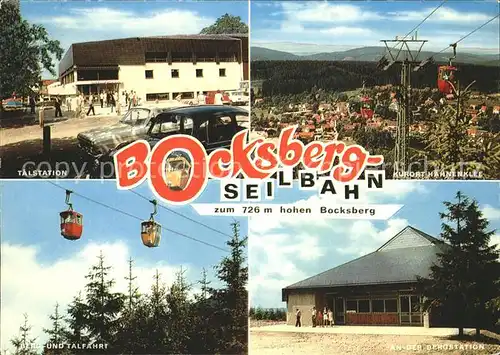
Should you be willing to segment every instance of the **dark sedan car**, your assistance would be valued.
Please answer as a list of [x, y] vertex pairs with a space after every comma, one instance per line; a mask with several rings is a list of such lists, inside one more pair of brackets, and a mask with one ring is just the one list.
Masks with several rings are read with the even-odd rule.
[[[240, 131], [248, 128], [249, 118], [249, 111], [242, 108], [229, 106], [223, 106], [208, 105], [204, 106], [198, 106], [184, 107], [170, 110], [159, 115], [149, 129], [146, 139], [153, 148], [161, 139], [173, 134], [184, 134], [193, 136], [199, 140], [205, 148], [208, 154], [215, 149], [223, 147], [229, 147], [233, 136]], [[179, 131], [173, 132], [171, 129], [172, 124], [179, 126]]]

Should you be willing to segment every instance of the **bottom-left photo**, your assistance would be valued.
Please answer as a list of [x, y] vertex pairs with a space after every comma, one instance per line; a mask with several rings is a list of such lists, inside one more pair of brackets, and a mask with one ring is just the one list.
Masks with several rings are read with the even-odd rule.
[[[199, 216], [191, 206], [172, 206], [156, 200], [146, 183], [130, 191], [117, 190], [115, 182], [56, 180], [2, 181], [1, 256], [1, 354], [205, 354], [212, 353], [241, 354], [248, 353], [248, 309], [247, 218]], [[216, 202], [219, 198], [218, 182], [211, 182], [196, 202]]]

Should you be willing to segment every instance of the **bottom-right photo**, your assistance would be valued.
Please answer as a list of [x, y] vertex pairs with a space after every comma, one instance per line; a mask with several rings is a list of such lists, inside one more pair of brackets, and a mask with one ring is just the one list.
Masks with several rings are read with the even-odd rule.
[[[380, 354], [403, 353], [434, 354], [494, 354], [500, 352], [500, 186], [499, 182], [447, 181], [386, 181], [383, 188], [367, 192], [354, 202], [340, 199], [336, 194], [324, 195], [296, 188], [278, 191], [274, 202], [289, 205], [278, 215], [252, 217], [249, 221], [250, 352], [257, 354]], [[397, 211], [391, 215], [374, 211], [390, 209]]]

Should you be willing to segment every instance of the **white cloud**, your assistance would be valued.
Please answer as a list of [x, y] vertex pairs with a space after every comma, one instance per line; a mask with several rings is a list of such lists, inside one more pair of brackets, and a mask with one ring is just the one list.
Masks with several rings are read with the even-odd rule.
[[70, 10], [68, 15], [62, 15], [37, 19], [37, 22], [51, 24], [55, 24], [59, 29], [76, 30], [93, 33], [103, 31], [107, 33], [116, 35], [116, 33], [127, 34], [131, 36], [148, 36], [162, 34], [190, 34], [199, 32], [202, 28], [213, 23], [215, 19], [210, 18], [200, 15], [195, 12], [175, 9], [166, 10], [144, 14], [140, 14], [129, 11], [121, 10], [110, 8], [97, 7], [95, 8], [75, 8]]
[[[12, 337], [17, 335], [19, 326], [23, 321], [23, 312], [28, 314], [33, 336], [39, 337], [39, 345], [47, 338], [43, 333], [43, 327], [50, 327], [49, 314], [53, 313], [56, 301], [65, 309], [68, 303], [83, 289], [86, 282], [85, 276], [91, 266], [96, 264], [99, 251], [102, 250], [106, 265], [112, 266], [111, 275], [116, 281], [115, 290], [123, 292], [127, 290], [127, 282], [124, 278], [128, 275], [128, 267], [129, 251], [126, 245], [122, 243], [106, 244], [90, 244], [78, 253], [50, 262], [40, 262], [39, 257], [39, 251], [36, 247], [16, 245], [3, 243], [1, 252], [1, 288], [2, 292], [1, 317], [1, 342], [3, 347], [8, 347]], [[179, 267], [162, 263], [153, 264], [143, 260], [135, 260], [134, 265], [134, 274], [137, 278], [136, 285], [143, 294], [149, 291], [157, 268], [165, 285], [170, 285], [174, 280]], [[199, 272], [188, 266], [184, 266], [188, 280], [199, 280]]]
[[[462, 12], [449, 8], [442, 7], [430, 16], [426, 21], [432, 22], [451, 23], [461, 23], [466, 22], [470, 23], [481, 22], [485, 22], [491, 19], [492, 15], [478, 12]], [[429, 15], [435, 8], [427, 8], [420, 11], [411, 11], [389, 12], [388, 14], [393, 20], [400, 21], [414, 21], [418, 22], [421, 21]]]
[[372, 30], [364, 28], [352, 27], [338, 26], [340, 27], [333, 27], [325, 29], [321, 29], [319, 32], [324, 34], [337, 35], [368, 35], [372, 34]]
[[290, 20], [302, 23], [357, 23], [369, 20], [376, 20], [384, 18], [379, 13], [371, 11], [365, 11], [359, 6], [343, 4], [333, 4], [325, 2], [319, 2], [313, 3], [309, 2], [305, 3], [283, 2], [282, 6], [285, 16]]
[[485, 218], [491, 221], [500, 219], [500, 208], [496, 208], [490, 205], [484, 205], [481, 209]]

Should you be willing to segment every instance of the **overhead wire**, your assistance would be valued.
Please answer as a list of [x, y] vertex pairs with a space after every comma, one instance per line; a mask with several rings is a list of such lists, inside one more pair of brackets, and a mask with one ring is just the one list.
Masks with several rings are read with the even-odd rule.
[[[93, 199], [72, 190], [71, 190], [74, 195], [91, 202], [114, 211], [118, 213], [122, 214], [140, 221], [143, 221], [143, 219], [127, 212], [122, 210], [99, 201]], [[172, 233], [176, 234], [183, 237], [211, 247], [225, 252], [229, 252], [229, 250], [204, 241], [190, 236], [180, 232], [161, 226], [162, 230]], [[69, 190], [59, 185], [51, 181], [46, 181], [48, 182], [56, 187], [66, 191]]]
[[[188, 220], [192, 222], [202, 226], [212, 231], [220, 234], [227, 237], [231, 237], [231, 235], [222, 232], [208, 225], [198, 221], [194, 219], [184, 215], [174, 210], [163, 205], [159, 205], [159, 207], [164, 209], [170, 212]], [[147, 201], [151, 200], [144, 196], [133, 190], [129, 190], [129, 191], [143, 199]]]
[[482, 28], [500, 16], [500, 14], [495, 16], [483, 24], [479, 26], [464, 36], [462, 37], [457, 41], [451, 44], [444, 48], [440, 51], [433, 54], [432, 56], [439, 54], [443, 52], [452, 46], [457, 44], [468, 37]]

